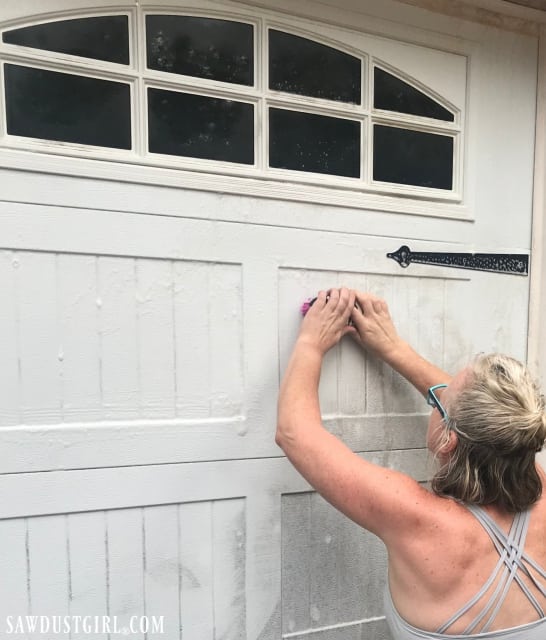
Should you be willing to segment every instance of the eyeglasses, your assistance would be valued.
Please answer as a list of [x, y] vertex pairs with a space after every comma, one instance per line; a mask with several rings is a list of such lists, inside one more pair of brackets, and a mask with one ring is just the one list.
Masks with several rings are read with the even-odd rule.
[[445, 384], [438, 384], [429, 388], [427, 394], [427, 404], [434, 408], [438, 409], [438, 410], [445, 421], [448, 417], [447, 412], [441, 403], [436, 394], [436, 390], [445, 388], [449, 385]]

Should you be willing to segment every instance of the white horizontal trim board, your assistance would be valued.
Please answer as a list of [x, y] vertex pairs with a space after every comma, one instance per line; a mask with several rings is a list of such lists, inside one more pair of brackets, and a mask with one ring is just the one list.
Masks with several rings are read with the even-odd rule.
[[[103, 423], [73, 423], [68, 425], [0, 427], [0, 464], [1, 474], [110, 467], [121, 467], [148, 464], [152, 465], [279, 456], [283, 454], [273, 442], [273, 425], [270, 425], [270, 438], [261, 427], [251, 425], [248, 420], [239, 418], [229, 420], [173, 421], [134, 421]], [[347, 445], [357, 451], [381, 451], [387, 447], [397, 449], [421, 449], [425, 444], [426, 414], [406, 415], [355, 416], [326, 419], [324, 424], [332, 431], [340, 435]]]
[[334, 632], [339, 629], [343, 629], [365, 625], [376, 622], [380, 622], [386, 620], [385, 616], [377, 616], [359, 620], [320, 627], [307, 629], [295, 632], [283, 633], [282, 639], [301, 638], [307, 636], [311, 637], [315, 634], [330, 631]]
[[[241, 256], [233, 242], [234, 235], [250, 244], [245, 244], [245, 261], [251, 259], [270, 260], [263, 252], [263, 246], [276, 246], [284, 257], [280, 266], [325, 268], [339, 257], [329, 255], [328, 249], [334, 241], [343, 241], [346, 246], [344, 270], [359, 270], [372, 259], [375, 272], [393, 275], [403, 273], [413, 276], [468, 280], [470, 273], [438, 266], [432, 272], [421, 264], [404, 271], [395, 262], [386, 259], [386, 253], [411, 242], [411, 250], [472, 251], [488, 251], [490, 246], [470, 244], [472, 227], [459, 225], [450, 220], [434, 220], [427, 227], [429, 234], [416, 229], [414, 221], [399, 216], [394, 220], [372, 211], [364, 217], [355, 211], [343, 210], [332, 222], [332, 210], [327, 207], [302, 207], [295, 209], [290, 206], [216, 194], [186, 193], [183, 208], [176, 190], [158, 192], [155, 188], [135, 187], [136, 191], [117, 188], [112, 191], [97, 189], [97, 183], [69, 184], [60, 179], [50, 185], [51, 193], [43, 197], [60, 203], [55, 206], [0, 201], [1, 249], [190, 260], [212, 260], [235, 264], [240, 262]], [[91, 208], [75, 208], [62, 204], [73, 199], [62, 185], [79, 190], [78, 200], [81, 205], [95, 193]], [[25, 174], [16, 173], [7, 177], [6, 191], [10, 191], [9, 178], [18, 183], [17, 190], [25, 184]], [[313, 247], [304, 242], [308, 233], [313, 231]], [[517, 245], [506, 245], [501, 251], [516, 252]], [[43, 175], [36, 187], [47, 185], [47, 177]], [[221, 221], [214, 218], [222, 205]], [[115, 209], [100, 209], [109, 205]]]
[[[274, 206], [265, 207], [256, 224], [239, 224], [237, 220], [217, 221], [213, 219], [187, 218], [196, 209], [204, 215], [213, 215], [218, 205], [226, 200], [218, 196], [193, 200], [188, 196], [181, 212], [177, 192], [166, 193], [167, 199], [156, 208], [151, 200], [158, 194], [153, 190], [141, 194], [158, 213], [135, 215], [124, 211], [80, 210], [64, 207], [37, 206], [18, 203], [0, 203], [2, 230], [0, 245], [1, 249], [166, 259], [210, 261], [239, 264], [242, 256], [234, 237], [245, 244], [244, 263], [256, 260], [287, 268], [339, 269], [339, 257], [329, 251], [333, 243], [342, 242], [344, 247], [343, 270], [360, 272], [364, 269], [380, 274], [439, 278], [453, 280], [470, 280], [470, 272], [442, 267], [429, 268], [423, 265], [412, 265], [411, 270], [404, 270], [393, 261], [386, 258], [386, 253], [397, 249], [415, 235], [393, 234], [393, 222], [387, 220], [373, 229], [374, 215], [362, 223], [362, 231], [340, 232], [321, 228], [324, 220], [331, 212], [326, 209], [322, 212], [314, 208], [303, 209], [293, 215], [301, 225], [279, 227], [266, 225], [263, 219], [276, 214], [283, 222], [292, 209], [277, 211]], [[470, 251], [478, 249], [466, 243], [469, 229], [458, 227], [458, 233], [435, 240], [425, 240], [422, 233], [410, 246], [413, 251]], [[235, 200], [225, 210], [233, 210], [240, 205], [244, 218], [248, 219], [256, 207], [256, 201]], [[456, 228], [449, 223], [435, 221], [443, 236]], [[311, 222], [314, 215], [322, 219], [310, 243], [308, 233], [313, 230]], [[162, 206], [168, 211], [172, 205], [173, 215], [160, 215], [159, 210]], [[124, 194], [110, 196], [121, 206]], [[350, 210], [342, 223], [348, 226], [352, 219]], [[501, 250], [516, 252], [514, 247], [506, 246]], [[264, 255], [264, 246], [269, 248], [270, 256]], [[402, 221], [396, 232], [405, 230]], [[482, 246], [479, 251], [488, 251], [488, 246]], [[178, 203], [178, 216], [174, 211]], [[57, 185], [62, 188], [63, 180]]]
[[0, 148], [0, 167], [54, 175], [86, 178], [131, 184], [182, 188], [188, 190], [218, 192], [242, 196], [253, 196], [280, 201], [312, 203], [332, 206], [410, 214], [421, 216], [465, 220], [470, 218], [468, 207], [464, 204], [444, 202], [440, 199], [420, 198], [416, 189], [412, 197], [408, 196], [409, 187], [400, 197], [396, 197], [396, 186], [384, 187], [371, 185], [366, 192], [358, 190], [354, 185], [343, 182], [330, 186], [322, 184], [310, 184], [305, 177], [284, 175], [280, 182], [264, 177], [250, 177], [207, 173], [172, 167], [146, 167], [136, 164], [128, 164], [129, 159], [107, 162], [100, 158], [92, 161], [86, 158], [65, 158], [45, 152], [37, 147], [34, 152]]
[[[243, 460], [123, 467], [107, 469], [95, 469], [0, 475], [0, 519], [51, 514], [57, 514], [203, 501], [264, 495], [280, 495], [288, 493], [311, 491], [310, 487], [285, 458]], [[426, 450], [416, 449], [405, 451], [396, 450], [363, 454], [364, 459], [406, 473], [423, 482], [429, 478]]]

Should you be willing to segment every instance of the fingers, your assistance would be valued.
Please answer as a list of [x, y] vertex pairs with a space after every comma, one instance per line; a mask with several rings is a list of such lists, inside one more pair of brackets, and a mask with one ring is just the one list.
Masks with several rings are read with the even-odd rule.
[[341, 317], [345, 324], [349, 323], [352, 311], [355, 305], [355, 292], [345, 287], [338, 289], [332, 289], [328, 291], [328, 305], [331, 305], [332, 310]]
[[384, 300], [373, 294], [356, 291], [345, 287], [335, 288], [319, 291], [315, 303], [321, 310], [327, 306], [329, 310], [333, 311], [341, 316], [348, 322], [351, 320], [356, 324], [362, 320], [362, 316], [370, 318], [379, 315], [390, 318], [388, 306]]
[[356, 291], [356, 300], [362, 314], [365, 315], [385, 315], [390, 316], [387, 303], [382, 299], [371, 294], [363, 294]]

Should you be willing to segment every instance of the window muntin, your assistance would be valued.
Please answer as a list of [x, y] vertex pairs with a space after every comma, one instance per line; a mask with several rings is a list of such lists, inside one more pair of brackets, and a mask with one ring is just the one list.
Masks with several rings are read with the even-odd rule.
[[361, 88], [362, 64], [361, 59], [334, 48], [312, 40], [274, 29], [268, 29], [269, 89], [305, 96], [357, 104], [362, 104]]
[[253, 25], [234, 21], [188, 16], [166, 15], [146, 15], [146, 39], [147, 65], [149, 69], [231, 83], [252, 86], [254, 82], [254, 38]]
[[130, 88], [128, 84], [83, 76], [12, 64], [4, 64], [4, 72], [6, 95], [6, 122], [8, 134], [25, 137], [127, 150], [131, 149], [131, 109]]
[[124, 15], [104, 16], [55, 21], [21, 28], [8, 30], [3, 33], [2, 39], [4, 43], [115, 63], [129, 65], [129, 29], [128, 16]]
[[[320, 91], [305, 75], [305, 64], [300, 64], [301, 92], [275, 89], [282, 83], [282, 65], [271, 75], [271, 42], [296, 42], [301, 50], [335, 52], [334, 40], [282, 31], [281, 25], [268, 26], [266, 19], [194, 15], [153, 12], [138, 9], [126, 16], [130, 32], [142, 33], [143, 43], [130, 39], [132, 65], [122, 74], [118, 63], [109, 71], [107, 61], [92, 69], [93, 62], [70, 57], [63, 64], [72, 75], [98, 76], [98, 80], [113, 82], [116, 78], [129, 89], [132, 116], [141, 114], [140, 122], [127, 120], [135, 138], [116, 146], [104, 144], [105, 149], [120, 149], [127, 161], [191, 169], [194, 162], [199, 171], [280, 179], [350, 189], [455, 200], [459, 198], [462, 144], [457, 140], [462, 134], [460, 112], [437, 93], [370, 55], [339, 43], [339, 60], [346, 60], [352, 72], [343, 74], [343, 86], [350, 91], [343, 95], [336, 76], [324, 74], [326, 84]], [[206, 51], [193, 70], [169, 56], [167, 46], [161, 51], [156, 47], [155, 55], [165, 60], [150, 62], [146, 47], [153, 39], [148, 24], [156, 29], [155, 35], [164, 36], [171, 22], [174, 35], [192, 26], [213, 25], [211, 33], [235, 33], [240, 24], [251, 37], [242, 46], [247, 53], [251, 42], [252, 54], [232, 54], [246, 71], [231, 64], [227, 76], [221, 66], [208, 65]], [[403, 141], [428, 140], [429, 156], [441, 151], [442, 177], [428, 175], [435, 164], [417, 161], [421, 176], [405, 171], [403, 156], [399, 161], [399, 170], [392, 169], [390, 174], [383, 167], [379, 142], [383, 135], [394, 147], [404, 149]], [[59, 58], [38, 58], [35, 49], [29, 49], [28, 61], [18, 44], [16, 56], [28, 66], [60, 68]], [[388, 78], [390, 90], [402, 87], [404, 96], [395, 103], [385, 103], [381, 97], [382, 86], [374, 86], [376, 77]], [[72, 155], [86, 155], [81, 142], [71, 148], [70, 141], [57, 148], [54, 135], [50, 134], [49, 151]], [[290, 137], [277, 124], [284, 119], [295, 123], [298, 118], [315, 141], [307, 140], [293, 125], [294, 136]], [[177, 121], [187, 117], [197, 123], [197, 134], [193, 139]], [[23, 137], [12, 138], [13, 124], [3, 139], [4, 146], [21, 146]], [[351, 131], [352, 139], [338, 133], [339, 141], [328, 130], [337, 128], [341, 132]], [[2, 62], [2, 50], [9, 52], [10, 43], [0, 42], [0, 66]], [[143, 69], [136, 53], [137, 47], [144, 50]], [[311, 122], [320, 122], [321, 116], [327, 130], [323, 132]], [[92, 146], [89, 157], [98, 157], [100, 147]], [[198, 112], [192, 113], [191, 104], [200, 100]], [[132, 22], [141, 15], [142, 31]], [[415, 134], [420, 132], [434, 134], [430, 139]], [[180, 105], [179, 118], [170, 103]], [[32, 148], [33, 140], [29, 136], [24, 146]], [[222, 111], [232, 114], [221, 123]], [[45, 151], [44, 142], [33, 147]], [[381, 127], [399, 130], [394, 132], [383, 131]], [[300, 133], [300, 147], [295, 143]], [[284, 84], [290, 86], [290, 76]]]

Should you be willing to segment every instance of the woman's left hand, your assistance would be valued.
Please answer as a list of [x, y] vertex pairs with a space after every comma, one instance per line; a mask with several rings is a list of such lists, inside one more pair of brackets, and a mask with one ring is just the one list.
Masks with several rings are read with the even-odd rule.
[[355, 293], [347, 288], [340, 288], [327, 291], [320, 291], [315, 302], [308, 310], [302, 322], [298, 340], [315, 347], [324, 355], [329, 349], [336, 345], [344, 335], [355, 332], [354, 326], [349, 325], [350, 316], [355, 304]]

